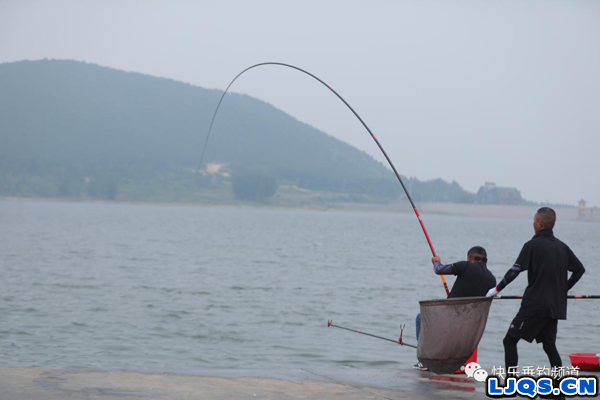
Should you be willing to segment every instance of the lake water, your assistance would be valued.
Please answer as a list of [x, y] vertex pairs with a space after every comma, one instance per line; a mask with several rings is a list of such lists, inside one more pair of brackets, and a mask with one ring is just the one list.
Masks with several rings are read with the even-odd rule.
[[[361, 368], [409, 368], [417, 360], [414, 349], [325, 326], [329, 318], [335, 323], [397, 340], [400, 323], [406, 323], [405, 340], [415, 344], [414, 319], [419, 310], [418, 300], [445, 297], [440, 278], [432, 273], [430, 250], [414, 215], [406, 214], [227, 208], [166, 205], [81, 203], [0, 200], [0, 365], [11, 367], [79, 367], [147, 369], [354, 367]], [[482, 244], [488, 251], [489, 267], [499, 280], [516, 258], [524, 242], [533, 236], [531, 220], [472, 219], [424, 214], [423, 218], [438, 253], [446, 263], [465, 259], [469, 247]], [[567, 320], [559, 323], [558, 347], [566, 365], [568, 352], [600, 352], [600, 304], [598, 300], [570, 300]], [[571, 294], [596, 294], [600, 273], [595, 263], [600, 242], [600, 224], [559, 221], [554, 233], [574, 250], [588, 270]], [[492, 306], [486, 331], [479, 347], [479, 362], [485, 368], [503, 364], [502, 339], [519, 306], [519, 300], [496, 300]], [[520, 365], [549, 365], [541, 346], [520, 342]], [[527, 282], [523, 273], [502, 294], [522, 294]]]

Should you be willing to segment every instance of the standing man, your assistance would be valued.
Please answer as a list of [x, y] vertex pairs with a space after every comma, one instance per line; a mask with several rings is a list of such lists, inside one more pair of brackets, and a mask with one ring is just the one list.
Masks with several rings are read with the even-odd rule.
[[[508, 373], [510, 367], [515, 373], [518, 366], [517, 344], [521, 338], [531, 343], [536, 338], [537, 344], [541, 342], [552, 367], [562, 367], [562, 361], [556, 347], [557, 320], [567, 318], [567, 293], [577, 282], [586, 270], [568, 246], [555, 237], [552, 230], [556, 220], [556, 213], [552, 208], [542, 207], [535, 214], [533, 224], [535, 235], [523, 247], [515, 263], [508, 271], [500, 283], [488, 291], [487, 297], [495, 296], [501, 291], [523, 271], [528, 272], [528, 285], [524, 293], [520, 309], [510, 326], [503, 342], [505, 350], [505, 365]], [[573, 272], [568, 278], [568, 271]]]

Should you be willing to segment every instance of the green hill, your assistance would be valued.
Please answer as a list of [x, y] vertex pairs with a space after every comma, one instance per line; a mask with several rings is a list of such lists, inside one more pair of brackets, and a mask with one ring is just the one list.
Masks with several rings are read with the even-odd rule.
[[[222, 92], [217, 90], [209, 90], [172, 80], [132, 73], [75, 61], [43, 60], [0, 64], [0, 196], [99, 197], [131, 200], [218, 201], [219, 196], [231, 191], [231, 179], [224, 176], [198, 176], [195, 171], [211, 116]], [[389, 169], [364, 152], [295, 119], [265, 102], [244, 95], [229, 94], [224, 101], [214, 127], [205, 162], [226, 164], [232, 175], [251, 170], [266, 170], [286, 187], [374, 198], [393, 198], [402, 195], [401, 189]], [[427, 184], [436, 185], [438, 200], [471, 201], [471, 195], [455, 184], [439, 181]], [[414, 179], [415, 198], [428, 199], [419, 187], [428, 185]]]

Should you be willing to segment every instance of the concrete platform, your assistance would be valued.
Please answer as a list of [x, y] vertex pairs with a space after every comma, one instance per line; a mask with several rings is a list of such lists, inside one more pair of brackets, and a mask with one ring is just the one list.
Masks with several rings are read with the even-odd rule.
[[213, 400], [252, 399], [413, 399], [478, 399], [485, 398], [483, 385], [463, 375], [451, 376], [438, 376], [428, 372], [409, 370], [344, 369], [316, 370], [305, 369], [272, 371], [258, 370], [204, 370], [188, 372], [175, 371], [165, 372], [138, 372], [77, 369], [0, 368], [0, 400], [38, 400], [94, 399], [115, 400], [151, 399], [188, 400], [209, 399]]
[[0, 400], [55, 400], [86, 399], [121, 400], [144, 399], [193, 400], [204, 399], [219, 400], [252, 399], [286, 400], [291, 399], [414, 399], [418, 400], [433, 399], [485, 399], [485, 385], [463, 375], [437, 375], [424, 371], [389, 369], [332, 369], [316, 370], [308, 369], [286, 370], [213, 370], [155, 372], [149, 371], [141, 372], [74, 369], [0, 368]]

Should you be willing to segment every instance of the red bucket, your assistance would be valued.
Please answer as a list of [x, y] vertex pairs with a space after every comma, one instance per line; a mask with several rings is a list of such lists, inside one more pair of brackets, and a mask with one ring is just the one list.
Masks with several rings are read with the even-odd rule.
[[579, 367], [580, 370], [587, 371], [595, 371], [600, 370], [600, 353], [572, 353], [567, 355], [571, 358], [571, 364], [575, 367]]

